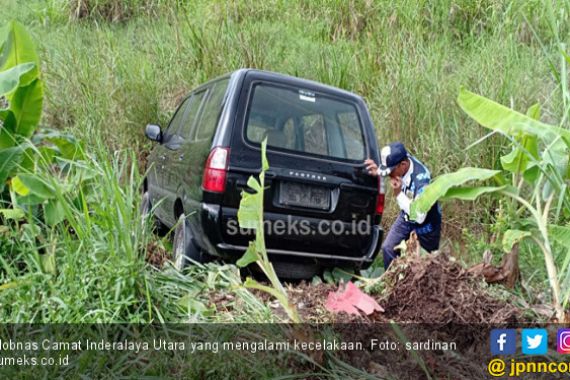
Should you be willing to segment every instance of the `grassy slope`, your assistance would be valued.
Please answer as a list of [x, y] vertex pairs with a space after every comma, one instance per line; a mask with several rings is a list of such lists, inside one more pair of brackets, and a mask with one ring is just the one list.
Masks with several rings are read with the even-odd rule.
[[549, 103], [555, 86], [540, 44], [532, 35], [535, 28], [549, 55], [553, 37], [544, 24], [545, 11], [539, 2], [529, 2], [523, 7], [518, 2], [441, 0], [420, 5], [413, 0], [394, 6], [391, 2], [279, 1], [263, 2], [237, 1], [226, 3], [201, 1], [191, 6], [159, 7], [151, 18], [144, 13], [123, 23], [91, 22], [70, 22], [62, 1], [20, 3], [8, 0], [10, 11], [0, 16], [0, 23], [14, 16], [29, 25], [40, 43], [48, 91], [46, 124], [69, 129], [88, 138], [102, 134], [104, 141], [114, 146], [143, 150], [142, 127], [149, 122], [166, 122], [179, 96], [201, 82], [240, 67], [257, 67], [313, 79], [354, 91], [364, 96], [370, 107], [380, 141], [402, 140], [437, 173], [455, 169], [464, 164], [493, 164], [500, 142], [496, 139], [466, 152], [463, 148], [486, 133], [462, 114], [454, 102], [459, 88], [463, 86], [521, 110], [536, 102], [544, 104], [546, 118], [556, 119], [560, 112], [559, 105]]
[[[94, 144], [133, 151], [140, 157], [151, 146], [143, 140], [143, 126], [150, 122], [166, 123], [180, 96], [201, 82], [240, 67], [254, 67], [283, 72], [332, 84], [361, 94], [368, 102], [380, 141], [401, 140], [438, 174], [469, 164], [494, 165], [501, 148], [501, 139], [494, 137], [466, 152], [465, 147], [486, 134], [460, 111], [455, 102], [458, 89], [463, 86], [522, 111], [535, 102], [542, 103], [544, 120], [558, 120], [562, 112], [556, 86], [547, 61], [554, 56], [556, 34], [548, 28], [546, 10], [541, 1], [513, 2], [493, 0], [442, 0], [435, 2], [404, 1], [394, 5], [387, 1], [271, 1], [193, 2], [189, 6], [179, 2], [136, 1], [128, 21], [111, 23], [97, 17], [81, 22], [70, 20], [65, 0], [27, 1], [4, 0], [4, 9], [0, 16], [0, 25], [13, 17], [27, 25], [38, 43], [47, 85], [46, 115], [42, 124], [69, 130]], [[73, 263], [64, 255], [68, 246], [59, 247], [65, 262], [63, 268], [80, 267], [79, 271], [57, 280], [62, 287], [80, 277], [97, 273], [99, 281], [83, 292], [87, 303], [81, 307], [72, 304], [80, 289], [69, 289], [69, 299], [62, 299], [63, 289], [54, 288], [47, 296], [56, 305], [39, 316], [35, 307], [25, 306], [20, 314], [11, 310], [3, 316], [8, 320], [138, 320], [161, 319], [160, 310], [169, 318], [189, 318], [198, 306], [175, 302], [179, 297], [200, 293], [202, 285], [183, 277], [169, 277], [165, 284], [146, 272], [142, 260], [129, 270], [139, 274], [131, 285], [107, 279], [104, 272], [97, 271], [100, 261]], [[486, 206], [468, 204], [446, 208], [448, 231], [459, 230], [458, 225], [477, 232], [482, 221], [490, 221]], [[104, 243], [114, 227], [109, 221], [102, 223], [100, 233], [93, 232], [89, 245], [104, 252], [116, 252]], [[98, 304], [87, 296], [101, 286], [105, 295]], [[559, 36], [567, 36], [567, 14], [560, 16]], [[29, 298], [33, 300], [50, 285], [48, 276]], [[121, 258], [109, 263], [113, 269], [121, 268]], [[157, 4], [150, 13], [142, 5], [147, 4]], [[394, 206], [391, 202], [388, 214], [394, 215]], [[75, 247], [78, 256], [86, 247]], [[113, 278], [120, 279], [126, 274], [121, 272]], [[60, 299], [67, 308], [56, 306]], [[180, 290], [180, 282], [189, 286]], [[135, 212], [132, 202], [127, 209]], [[24, 290], [14, 295], [15, 301]]]

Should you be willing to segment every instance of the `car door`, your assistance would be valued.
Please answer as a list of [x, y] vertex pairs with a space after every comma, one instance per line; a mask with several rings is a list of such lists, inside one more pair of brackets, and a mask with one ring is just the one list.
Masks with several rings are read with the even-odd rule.
[[192, 211], [198, 211], [200, 202], [202, 201], [202, 191], [201, 187], [204, 168], [205, 163], [212, 147], [212, 141], [219, 119], [229, 80], [225, 79], [216, 82], [209, 86], [207, 95], [204, 99], [202, 108], [196, 120], [196, 124], [192, 132], [192, 138], [187, 150], [189, 166], [187, 173], [182, 179], [184, 183], [187, 194], [186, 201], [188, 204], [188, 209]]
[[176, 139], [173, 144], [168, 144], [168, 150], [166, 153], [168, 163], [165, 172], [165, 182], [164, 186], [167, 192], [165, 202], [165, 206], [170, 214], [166, 216], [174, 225], [175, 221], [174, 202], [180, 197], [184, 188], [184, 179], [189, 173], [189, 167], [196, 164], [187, 159], [188, 152], [191, 151], [191, 141], [195, 123], [198, 116], [204, 99], [207, 93], [207, 88], [195, 91], [188, 100], [183, 117], [179, 119], [176, 132]]
[[174, 223], [172, 215], [174, 196], [172, 189], [172, 171], [171, 164], [173, 156], [179, 149], [184, 140], [180, 135], [180, 128], [187, 116], [189, 107], [192, 100], [192, 96], [188, 96], [180, 105], [173, 116], [163, 135], [163, 140], [162, 144], [158, 146], [154, 157], [155, 169], [155, 176], [159, 185], [158, 190], [153, 197], [153, 203], [157, 205], [155, 212], [160, 219], [171, 227]]
[[[349, 255], [362, 256], [372, 241], [369, 229], [354, 227], [363, 225], [375, 215], [378, 180], [363, 172], [363, 160], [368, 157], [377, 160], [375, 145], [365, 132], [365, 127], [370, 126], [364, 105], [358, 98], [325, 88], [313, 87], [308, 82], [300, 84], [253, 80], [251, 85], [244, 84], [245, 93], [242, 99], [243, 119], [236, 122], [241, 128], [233, 140], [229, 178], [244, 186], [248, 176], [259, 170], [259, 144], [267, 137], [267, 156], [270, 168], [265, 178], [264, 218], [276, 220], [291, 217], [310, 222], [310, 238], [300, 239], [298, 233], [266, 236], [266, 243], [268, 248], [279, 248], [285, 246], [293, 250], [325, 253], [342, 251]], [[227, 232], [223, 240], [238, 245], [247, 245], [247, 240]], [[227, 197], [237, 210], [239, 198], [239, 185], [231, 189]], [[233, 222], [236, 212], [228, 207], [224, 212], [224, 223]], [[341, 226], [344, 230], [340, 232], [333, 232], [332, 226]]]
[[183, 149], [185, 152], [185, 160], [186, 164], [184, 168], [183, 175], [180, 180], [183, 185], [181, 192], [185, 212], [189, 215], [188, 218], [193, 235], [199, 242], [200, 246], [204, 247], [207, 245], [202, 242], [202, 238], [205, 234], [200, 218], [201, 212], [201, 202], [203, 202], [202, 180], [206, 161], [212, 147], [212, 140], [217, 128], [223, 107], [229, 81], [228, 79], [223, 79], [215, 82], [208, 87], [208, 91], [204, 98], [203, 103], [200, 110], [197, 114], [196, 121], [191, 133], [192, 139]]

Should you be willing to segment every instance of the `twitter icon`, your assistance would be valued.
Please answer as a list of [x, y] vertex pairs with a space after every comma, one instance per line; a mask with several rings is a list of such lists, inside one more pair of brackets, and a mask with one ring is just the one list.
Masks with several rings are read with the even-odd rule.
[[522, 350], [523, 354], [532, 355], [546, 355], [548, 348], [548, 334], [546, 329], [540, 329], [522, 329]]

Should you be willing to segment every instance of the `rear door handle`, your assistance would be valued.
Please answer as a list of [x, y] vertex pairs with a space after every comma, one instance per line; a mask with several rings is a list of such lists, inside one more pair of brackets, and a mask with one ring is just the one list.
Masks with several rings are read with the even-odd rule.
[[248, 186], [246, 181], [240, 180], [236, 180], [235, 184], [235, 188], [239, 191], [244, 191], [249, 193], [253, 193], [255, 191]]
[[247, 182], [238, 179], [238, 180], [235, 181], [235, 185], [237, 190], [241, 190], [240, 191], [245, 189], [248, 188], [247, 183]]

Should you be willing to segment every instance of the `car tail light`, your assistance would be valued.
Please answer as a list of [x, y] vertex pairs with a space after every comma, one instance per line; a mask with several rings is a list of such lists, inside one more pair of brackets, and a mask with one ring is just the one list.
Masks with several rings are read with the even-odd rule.
[[205, 191], [216, 192], [220, 193], [225, 191], [227, 175], [227, 170], [229, 158], [229, 148], [215, 147], [210, 153], [205, 165], [202, 183], [202, 187]]
[[379, 176], [378, 179], [378, 192], [376, 202], [376, 206], [375, 213], [378, 215], [382, 215], [384, 210], [385, 196], [385, 187], [384, 183], [383, 178]]

